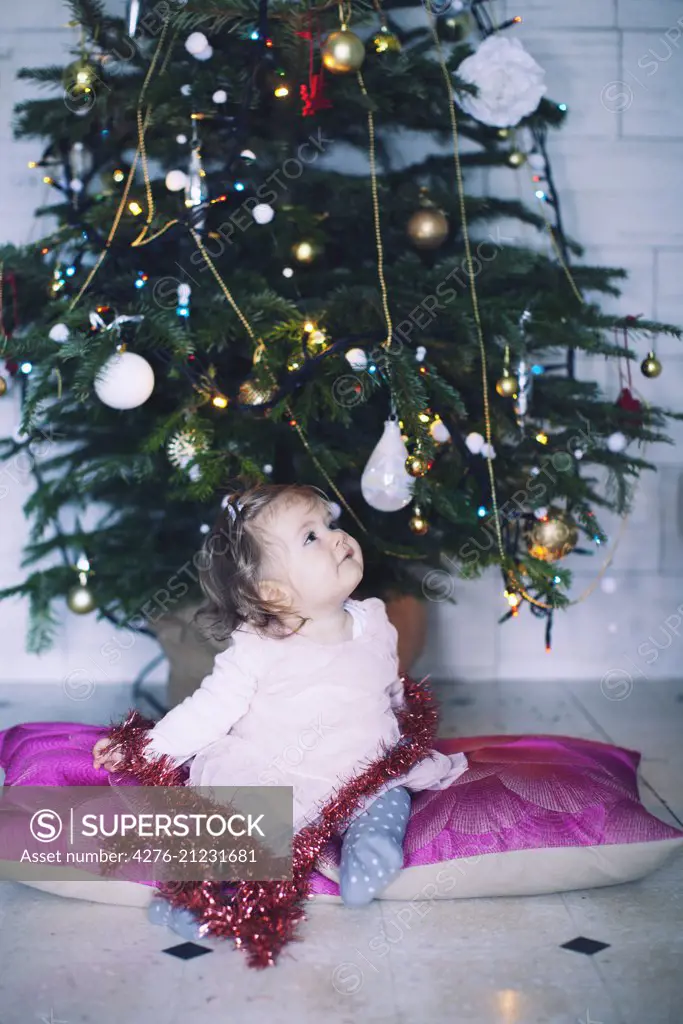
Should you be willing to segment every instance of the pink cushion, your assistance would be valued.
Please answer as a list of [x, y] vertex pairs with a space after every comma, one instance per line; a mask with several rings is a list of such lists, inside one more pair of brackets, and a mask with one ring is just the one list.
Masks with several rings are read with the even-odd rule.
[[[651, 871], [683, 843], [683, 833], [651, 815], [640, 802], [637, 784], [638, 752], [590, 740], [562, 736], [538, 735], [530, 736], [491, 736], [440, 740], [436, 746], [445, 753], [466, 752], [470, 768], [446, 791], [416, 793], [404, 846], [404, 872], [385, 894], [386, 898], [411, 898], [436, 872], [410, 869], [439, 868], [469, 858], [467, 878], [451, 896], [511, 894], [553, 891], [630, 880]], [[314, 883], [314, 892], [336, 896], [340, 840], [329, 845]]]

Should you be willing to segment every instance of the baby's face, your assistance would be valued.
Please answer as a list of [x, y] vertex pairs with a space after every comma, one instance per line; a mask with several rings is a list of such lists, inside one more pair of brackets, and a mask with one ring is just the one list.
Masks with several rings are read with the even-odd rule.
[[264, 576], [278, 581], [288, 593], [293, 610], [307, 618], [339, 606], [355, 589], [363, 576], [363, 556], [358, 542], [344, 531], [335, 527], [330, 510], [322, 500], [312, 505], [300, 499], [289, 504], [275, 503], [261, 529], [266, 545]]

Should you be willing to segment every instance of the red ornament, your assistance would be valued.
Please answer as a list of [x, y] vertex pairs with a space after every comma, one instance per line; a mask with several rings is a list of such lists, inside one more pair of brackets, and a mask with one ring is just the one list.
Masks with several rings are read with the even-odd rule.
[[642, 404], [638, 399], [634, 397], [631, 391], [628, 387], [623, 387], [616, 402], [617, 407], [627, 413], [631, 422], [638, 425], [642, 425]]
[[[182, 906], [192, 911], [205, 928], [204, 933], [215, 937], [230, 938], [247, 953], [249, 966], [261, 968], [272, 965], [285, 944], [296, 938], [296, 925], [305, 918], [304, 905], [308, 897], [310, 876], [321, 853], [330, 840], [344, 830], [363, 800], [376, 794], [384, 784], [405, 774], [432, 750], [437, 731], [438, 715], [431, 693], [424, 684], [403, 676], [405, 703], [396, 713], [402, 735], [398, 743], [363, 771], [343, 784], [323, 808], [316, 822], [299, 831], [293, 838], [292, 880], [224, 883], [219, 881], [177, 882], [158, 886], [160, 893], [175, 906]], [[141, 785], [185, 785], [187, 771], [173, 766], [166, 754], [150, 762], [142, 753], [150, 741], [145, 731], [153, 725], [136, 710], [130, 712], [124, 722], [110, 730], [108, 736], [113, 743], [122, 747], [124, 759], [116, 774], [134, 778]]]
[[[324, 69], [322, 64], [318, 71], [314, 73], [314, 51], [315, 47], [312, 16], [309, 11], [308, 16], [309, 30], [298, 32], [297, 36], [309, 42], [309, 83], [300, 85], [300, 96], [303, 102], [302, 116], [312, 116], [321, 110], [332, 107], [332, 102], [324, 93]], [[316, 17], [316, 33], [318, 45], [320, 48], [320, 33], [317, 16]]]

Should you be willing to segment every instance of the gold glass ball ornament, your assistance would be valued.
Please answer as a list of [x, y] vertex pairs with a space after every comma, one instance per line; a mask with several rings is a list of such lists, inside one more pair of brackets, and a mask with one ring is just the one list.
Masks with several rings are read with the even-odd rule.
[[536, 519], [527, 531], [527, 545], [529, 554], [533, 557], [548, 562], [559, 560], [571, 552], [578, 541], [578, 528], [574, 520], [569, 513], [560, 509], [551, 507], [543, 519]]
[[373, 45], [377, 53], [392, 52], [401, 52], [401, 43], [397, 36], [388, 29], [387, 26], [383, 26], [372, 38]]
[[425, 476], [431, 468], [434, 462], [421, 452], [415, 452], [406, 459], [405, 467], [410, 476], [417, 478]]
[[498, 380], [495, 385], [497, 394], [503, 397], [516, 397], [518, 384], [516, 377], [505, 370], [503, 374]]
[[647, 378], [652, 379], [658, 377], [661, 373], [663, 368], [661, 363], [654, 353], [651, 350], [641, 364], [641, 373]]
[[306, 265], [311, 264], [320, 253], [321, 247], [316, 243], [309, 239], [303, 239], [292, 246], [292, 254], [298, 263]]
[[512, 150], [508, 155], [507, 159], [508, 165], [514, 168], [517, 168], [523, 165], [526, 161], [526, 154], [517, 150]]
[[8, 387], [6, 378], [2, 375], [0, 375], [0, 397], [4, 396], [7, 393]]
[[96, 606], [94, 598], [89, 587], [79, 583], [69, 589], [66, 600], [69, 610], [76, 614], [83, 615], [87, 614], [93, 611]]
[[409, 522], [409, 527], [412, 532], [418, 536], [423, 536], [429, 531], [429, 524], [422, 514], [420, 509], [416, 506], [414, 509], [414, 513]]
[[337, 31], [330, 33], [321, 49], [321, 55], [324, 66], [331, 72], [340, 74], [358, 71], [362, 65], [365, 58], [365, 48], [361, 39], [353, 32], [344, 27]]
[[420, 249], [434, 249], [439, 247], [447, 237], [449, 230], [449, 223], [444, 213], [431, 202], [425, 202], [410, 218], [407, 224], [407, 233], [413, 245]]
[[273, 392], [265, 388], [260, 387], [255, 381], [246, 380], [240, 385], [238, 397], [238, 403], [246, 405], [261, 405], [267, 402], [271, 399]]

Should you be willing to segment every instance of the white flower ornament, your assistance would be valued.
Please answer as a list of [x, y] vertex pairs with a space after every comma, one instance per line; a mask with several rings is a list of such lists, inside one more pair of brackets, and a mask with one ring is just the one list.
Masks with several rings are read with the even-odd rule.
[[518, 124], [520, 120], [534, 112], [547, 89], [544, 83], [545, 71], [531, 56], [518, 40], [495, 34], [485, 39], [475, 53], [465, 59], [457, 69], [457, 75], [462, 81], [478, 86], [478, 95], [465, 94], [459, 95], [457, 101], [464, 111], [482, 123], [497, 127], [510, 127]]

